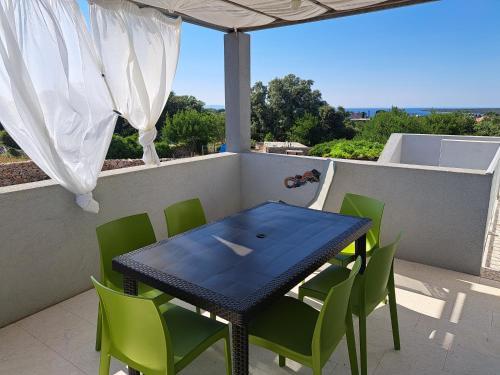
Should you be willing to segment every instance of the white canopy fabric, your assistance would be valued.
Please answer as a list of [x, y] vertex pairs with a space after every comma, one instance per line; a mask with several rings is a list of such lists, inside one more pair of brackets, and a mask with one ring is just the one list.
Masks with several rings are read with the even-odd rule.
[[34, 162], [48, 175], [64, 187], [77, 195], [77, 203], [87, 211], [97, 212], [100, 205], [91, 197], [110, 143], [116, 120], [111, 97], [103, 79], [92, 42], [79, 8], [74, 0], [0, 0], [0, 121], [11, 136]]
[[144, 149], [143, 161], [147, 164], [159, 164], [160, 161], [154, 147], [154, 141], [157, 135], [155, 126], [164, 108], [170, 93], [177, 65], [179, 53], [181, 18], [172, 19], [151, 8], [141, 8], [125, 0], [92, 0], [90, 11], [91, 26], [95, 44], [103, 67], [103, 71], [115, 103], [116, 108], [133, 127], [139, 130], [139, 141]]
[[306, 20], [338, 11], [354, 10], [390, 2], [389, 0], [300, 0], [218, 0], [134, 0], [135, 2], [167, 10], [171, 13], [182, 14], [213, 25], [230, 29], [240, 29], [256, 27], [267, 25], [277, 21], [297, 21]]

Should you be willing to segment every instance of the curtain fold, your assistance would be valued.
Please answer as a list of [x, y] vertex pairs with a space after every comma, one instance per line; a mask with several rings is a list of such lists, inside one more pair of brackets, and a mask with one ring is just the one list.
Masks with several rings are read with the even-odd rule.
[[101, 67], [80, 9], [74, 0], [0, 0], [0, 121], [7, 131], [33, 161], [48, 175], [64, 187], [77, 195], [77, 202], [84, 210], [97, 213], [99, 206], [92, 195], [109, 146], [117, 117], [113, 110], [113, 102], [101, 73]]
[[164, 108], [170, 93], [177, 65], [179, 53], [181, 19], [172, 19], [151, 8], [141, 8], [125, 0], [90, 0], [90, 16], [92, 33], [97, 52], [102, 63], [102, 70], [114, 101], [116, 108], [133, 127], [139, 130], [139, 142], [144, 148], [143, 160], [147, 164], [159, 164], [159, 159], [153, 143], [157, 135], [156, 124]]

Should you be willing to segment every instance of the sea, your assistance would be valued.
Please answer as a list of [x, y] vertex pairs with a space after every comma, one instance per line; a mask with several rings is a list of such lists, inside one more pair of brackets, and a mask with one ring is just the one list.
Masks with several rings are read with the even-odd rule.
[[[500, 108], [477, 108], [473, 107], [453, 108], [428, 108], [423, 107], [419, 108], [401, 108], [411, 115], [422, 116], [429, 115], [432, 111], [443, 113], [448, 113], [458, 111], [463, 111], [477, 115], [481, 115], [490, 112], [494, 112], [500, 115]], [[348, 111], [358, 113], [365, 112], [369, 117], [373, 117], [376, 113], [378, 111], [382, 110], [386, 111], [390, 111], [391, 107], [383, 108], [369, 107], [371, 108], [344, 108]], [[224, 109], [224, 105], [206, 105], [205, 108], [213, 109], [218, 110]]]
[[[346, 108], [347, 111], [357, 113], [365, 112], [369, 118], [375, 116], [376, 112], [379, 111], [389, 111], [392, 109], [390, 108]], [[404, 108], [404, 109], [408, 114], [412, 115], [425, 116], [430, 114], [431, 113], [431, 109], [419, 108]]]
[[[408, 114], [412, 115], [423, 116], [429, 115], [432, 111], [443, 113], [447, 113], [459, 111], [463, 111], [474, 114], [479, 115], [484, 114], [488, 112], [495, 112], [500, 114], [500, 108], [476, 108], [470, 107], [468, 108], [400, 108], [405, 110]], [[347, 111], [358, 113], [365, 112], [369, 117], [373, 117], [376, 113], [376, 112], [381, 110], [390, 112], [391, 108], [346, 108]]]

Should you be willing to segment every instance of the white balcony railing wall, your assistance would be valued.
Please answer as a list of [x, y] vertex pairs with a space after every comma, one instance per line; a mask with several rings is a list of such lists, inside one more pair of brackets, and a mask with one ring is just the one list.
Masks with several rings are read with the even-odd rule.
[[[164, 163], [159, 167], [136, 167], [104, 172], [99, 179], [95, 195], [101, 204], [101, 212], [97, 215], [86, 213], [74, 205], [73, 196], [61, 187], [49, 181], [0, 188], [0, 307], [0, 327], [82, 292], [90, 287], [89, 275], [98, 275], [99, 263], [95, 227], [110, 220], [135, 213], [146, 212], [150, 215], [158, 240], [167, 237], [162, 208], [177, 201], [193, 197], [200, 197], [210, 222], [267, 200], [282, 200], [291, 204], [304, 205], [314, 197], [319, 184], [311, 184], [288, 190], [283, 183], [285, 177], [300, 174], [313, 168], [320, 170], [325, 166], [324, 159], [255, 153], [225, 153]], [[391, 241], [400, 230], [405, 233], [398, 254], [399, 258], [478, 275], [480, 271], [491, 200], [496, 200], [497, 173], [478, 170], [341, 160], [336, 160], [335, 176], [326, 202], [326, 210], [337, 211], [346, 191], [372, 196], [386, 202], [382, 232], [382, 242]]]

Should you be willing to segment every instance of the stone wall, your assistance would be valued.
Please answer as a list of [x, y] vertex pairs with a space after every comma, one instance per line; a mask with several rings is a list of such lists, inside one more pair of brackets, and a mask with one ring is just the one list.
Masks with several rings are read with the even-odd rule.
[[[0, 164], [0, 187], [33, 182], [49, 179], [49, 177], [32, 161], [27, 161], [23, 162], [20, 162]], [[105, 160], [102, 171], [135, 166], [143, 165], [143, 161], [140, 159], [117, 159], [113, 160]]]

